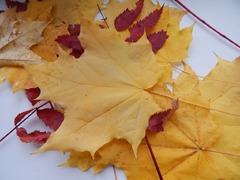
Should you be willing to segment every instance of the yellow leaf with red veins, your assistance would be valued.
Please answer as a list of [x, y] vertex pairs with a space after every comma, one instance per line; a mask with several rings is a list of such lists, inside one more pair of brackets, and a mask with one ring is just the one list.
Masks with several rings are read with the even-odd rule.
[[130, 44], [121, 40], [116, 32], [110, 29], [102, 29], [90, 22], [83, 22], [81, 28], [80, 39], [86, 52], [77, 60], [62, 52], [57, 60], [53, 62], [47, 62], [37, 65], [26, 65], [25, 67], [32, 77], [37, 86], [41, 89], [41, 94], [39, 98], [52, 101], [63, 105], [65, 109], [65, 120], [59, 129], [51, 135], [46, 144], [41, 147], [39, 151], [51, 150], [68, 151], [77, 151], [81, 152], [88, 151], [93, 155], [101, 147], [115, 138], [119, 139], [124, 137], [131, 145], [136, 155], [138, 146], [145, 135], [145, 131], [148, 125], [148, 121], [151, 115], [162, 110], [155, 102], [151, 94], [147, 90], [155, 85], [162, 74], [162, 67], [156, 62], [156, 58], [152, 51], [150, 45], [145, 36], [135, 44]]

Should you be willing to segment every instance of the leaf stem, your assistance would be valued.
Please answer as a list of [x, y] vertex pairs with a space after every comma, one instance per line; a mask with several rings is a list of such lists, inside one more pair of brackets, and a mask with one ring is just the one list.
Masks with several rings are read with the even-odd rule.
[[109, 27], [109, 26], [106, 20], [106, 18], [102, 12], [102, 11], [99, 5], [97, 4], [98, 9], [100, 14], [101, 14], [102, 18], [102, 19], [105, 23], [107, 27], [108, 29]]
[[240, 48], [240, 45], [235, 42], [219, 31], [213, 27], [205, 21], [198, 16], [187, 7], [181, 2], [178, 0], [172, 0], [174, 1], [187, 11], [198, 20], [213, 31], [219, 35], [223, 38], [225, 39], [238, 48]]
[[112, 165], [113, 170], [114, 174], [115, 180], [118, 180], [116, 169], [115, 165]]
[[49, 101], [47, 102], [46, 102], [38, 107], [34, 108], [24, 119], [17, 124], [16, 124], [14, 128], [13, 128], [4, 136], [0, 139], [0, 143], [7, 137], [15, 130], [23, 123], [31, 116], [33, 115], [31, 114], [33, 114], [40, 108], [44, 106], [49, 103], [52, 103]]
[[146, 133], [145, 140], [146, 142], [150, 153], [153, 161], [158, 175], [160, 180], [163, 180], [162, 173], [161, 175], [160, 169], [158, 165], [157, 161], [154, 154], [152, 150], [152, 148], [148, 139], [147, 135]]

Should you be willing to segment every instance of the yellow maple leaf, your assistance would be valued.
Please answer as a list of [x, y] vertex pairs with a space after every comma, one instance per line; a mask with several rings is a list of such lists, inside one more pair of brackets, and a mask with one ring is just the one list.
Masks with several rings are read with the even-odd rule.
[[[162, 48], [158, 50], [156, 54], [159, 62], [164, 63], [173, 63], [180, 62], [187, 58], [187, 51], [189, 47], [192, 40], [192, 32], [193, 26], [185, 27], [187, 28], [180, 29], [179, 25], [182, 18], [186, 13], [186, 12], [180, 10], [175, 8], [171, 8], [167, 6], [165, 6], [162, 13], [160, 18], [154, 26], [146, 32], [149, 34], [163, 30], [167, 32], [168, 37]], [[120, 14], [126, 9], [134, 9], [136, 5], [134, 4], [138, 1], [127, 1], [121, 2], [114, 0], [109, 2], [103, 10], [103, 11], [106, 16], [106, 20], [110, 28], [114, 28], [114, 21], [116, 17]], [[158, 5], [154, 5], [151, 1], [144, 1], [144, 5], [142, 11], [138, 17], [135, 22], [143, 19], [155, 10], [162, 8]], [[124, 40], [129, 36], [129, 30], [123, 30], [120, 35]]]
[[[13, 85], [13, 93], [20, 89], [25, 89], [35, 87], [35, 86], [27, 72], [23, 68], [19, 67], [10, 67], [13, 66], [21, 66], [25, 63], [34, 63], [41, 62], [41, 58], [31, 51], [30, 48], [32, 45], [38, 43], [42, 39], [41, 34], [43, 30], [47, 25], [48, 21], [42, 21], [45, 13], [37, 13], [40, 16], [42, 16], [41, 21], [37, 20], [31, 20], [31, 18], [36, 18], [36, 13], [32, 16], [27, 12], [34, 10], [30, 8], [24, 13], [28, 13], [25, 15], [30, 15], [27, 20], [23, 18], [26, 18], [24, 14], [15, 12], [14, 9], [10, 9], [0, 15], [0, 21], [1, 25], [0, 30], [0, 35], [4, 38], [1, 38], [0, 43], [0, 65], [8, 65], [5, 67], [0, 69], [0, 83], [8, 79]], [[51, 6], [48, 7], [51, 8]], [[45, 12], [48, 13], [48, 11]]]
[[200, 84], [200, 89], [203, 96], [209, 99], [211, 108], [228, 113], [223, 113], [215, 111], [211, 112], [214, 117], [220, 121], [218, 122], [225, 125], [234, 126], [240, 125], [240, 117], [238, 116], [239, 112], [239, 108], [240, 96], [239, 98], [240, 91], [239, 87], [240, 79], [240, 73], [239, 69], [240, 63], [240, 58], [237, 58], [235, 61], [231, 62], [222, 59], [218, 56], [218, 63], [216, 67], [210, 72]]
[[17, 20], [22, 20], [27, 21], [25, 20], [40, 21], [47, 21], [51, 20], [52, 16], [51, 12], [52, 12], [53, 7], [54, 3], [54, 0], [42, 1], [34, 0], [30, 0], [27, 6], [27, 10], [25, 11], [15, 12], [15, 14], [17, 18]]
[[63, 105], [65, 109], [65, 119], [61, 127], [54, 133], [50, 137], [46, 144], [41, 147], [40, 151], [52, 149], [63, 151], [89, 151], [93, 155], [101, 147], [110, 141], [114, 138], [123, 138], [132, 144], [133, 149], [136, 154], [137, 148], [145, 134], [145, 130], [148, 125], [148, 120], [151, 115], [161, 110], [147, 90], [156, 84], [162, 73], [161, 66], [156, 62], [156, 58], [152, 51], [150, 45], [145, 36], [137, 44], [130, 44], [123, 41], [119, 38], [118, 34], [110, 29], [102, 29], [90, 22], [83, 22], [81, 28], [80, 39], [86, 52], [77, 60], [62, 52], [57, 61], [50, 63], [46, 62], [38, 65], [26, 65], [25, 67], [32, 76], [35, 83], [41, 90], [40, 98], [52, 101]]
[[[202, 96], [199, 90], [199, 81], [192, 71], [186, 66], [186, 73], [181, 75], [175, 82], [174, 93], [179, 97], [180, 103], [180, 107], [164, 125], [165, 131], [156, 134], [150, 133], [147, 134], [158, 164], [162, 173], [164, 179], [168, 180], [177, 179], [239, 179], [240, 175], [240, 167], [239, 163], [240, 157], [240, 141], [236, 139], [236, 134], [240, 129], [239, 125], [234, 127], [218, 125], [217, 120], [211, 116], [210, 109], [208, 105], [208, 100]], [[159, 179], [157, 172], [145, 141], [140, 144], [138, 151], [138, 159], [135, 158], [130, 145], [125, 140], [115, 140], [101, 148], [96, 154], [95, 160], [88, 154], [84, 154], [77, 152], [72, 152], [70, 158], [64, 165], [72, 166], [76, 166], [83, 170], [94, 167], [96, 174], [109, 164], [112, 164], [124, 170], [129, 180], [149, 179]], [[84, 159], [77, 159], [80, 157], [84, 157]], [[223, 115], [221, 120], [225, 120]]]
[[48, 25], [43, 32], [43, 40], [37, 44], [31, 47], [31, 50], [36, 54], [43, 58], [44, 60], [49, 61], [53, 61], [57, 59], [58, 47], [58, 43], [55, 41], [57, 37], [63, 35], [68, 34], [67, 27], [68, 29], [68, 24], [63, 24], [56, 26], [52, 23]]
[[8, 80], [12, 85], [12, 92], [16, 92], [19, 90], [24, 89], [28, 89], [36, 87], [32, 79], [27, 71], [21, 67], [17, 67], [11, 66], [13, 67], [9, 67], [5, 66], [7, 67], [2, 67], [0, 70], [0, 83], [5, 82], [3, 81]]
[[101, 0], [69, 0], [66, 4], [66, 1], [64, 0], [56, 0], [55, 3], [54, 9], [53, 16], [54, 19], [56, 24], [62, 23], [62, 21], [66, 22], [70, 24], [79, 24], [83, 19], [87, 19], [91, 21], [94, 21], [96, 16], [98, 12], [98, 6], [97, 8], [98, 3], [100, 6], [102, 2]]

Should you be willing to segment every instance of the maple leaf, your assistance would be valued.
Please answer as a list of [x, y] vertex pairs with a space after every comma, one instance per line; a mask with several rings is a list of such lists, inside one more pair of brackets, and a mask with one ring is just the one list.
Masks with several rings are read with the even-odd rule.
[[[235, 132], [239, 132], [239, 126], [232, 128], [228, 126], [223, 126], [218, 124], [215, 118], [211, 116], [209, 107], [208, 100], [201, 95], [199, 88], [199, 81], [192, 71], [185, 65], [186, 73], [182, 73], [179, 78], [175, 80], [174, 89], [174, 93], [179, 97], [180, 107], [177, 111], [173, 113], [169, 120], [165, 122], [164, 131], [160, 133], [149, 133], [147, 134], [158, 164], [161, 170], [164, 179], [168, 180], [175, 179], [195, 179], [193, 178], [210, 179], [238, 179], [240, 176], [239, 167], [239, 153], [240, 141], [236, 140], [236, 136]], [[97, 151], [94, 159], [88, 154], [84, 154], [77, 152], [71, 152], [70, 158], [64, 165], [76, 166], [82, 169], [93, 167], [96, 173], [100, 171], [110, 163], [124, 170], [129, 180], [146, 179], [158, 179], [158, 175], [145, 141], [140, 144], [138, 151], [139, 158], [136, 159], [128, 142], [121, 140], [114, 140], [107, 144]], [[84, 160], [78, 159], [78, 157], [84, 157]], [[235, 133], [230, 133], [233, 129]], [[223, 119], [225, 117], [218, 117]]]
[[[23, 68], [17, 67], [13, 67], [16, 65], [20, 66], [24, 63], [30, 62], [33, 63], [41, 62], [41, 58], [34, 53], [29, 49], [33, 44], [37, 43], [42, 39], [41, 34], [42, 30], [46, 27], [48, 21], [40, 21], [22, 20], [23, 16], [20, 16], [19, 13], [16, 14], [13, 9], [9, 9], [9, 10], [5, 12], [0, 14], [0, 21], [1, 25], [0, 30], [0, 34], [2, 37], [0, 41], [0, 64], [3, 65], [8, 65], [8, 66], [0, 69], [0, 82], [4, 82], [7, 78], [13, 85], [13, 93], [20, 89], [31, 88], [35, 87], [35, 86], [28, 74]], [[27, 10], [31, 12], [31, 9]]]
[[71, 24], [79, 24], [82, 20], [86, 19], [92, 21], [92, 23], [95, 19], [95, 17], [98, 13], [98, 9], [97, 5], [100, 5], [102, 2], [102, 0], [69, 0], [66, 4], [66, 1], [64, 0], [59, 0], [55, 2], [54, 9], [53, 17], [55, 21], [53, 22], [56, 24], [62, 24], [62, 22], [65, 22]]
[[[161, 67], [157, 62], [146, 37], [142, 38], [137, 44], [129, 44], [123, 41], [119, 38], [118, 34], [110, 29], [101, 29], [96, 25], [94, 25], [89, 22], [84, 22], [81, 27], [80, 41], [81, 41], [86, 52], [77, 61], [62, 52], [57, 61], [50, 63], [44, 63], [37, 65], [26, 65], [25, 67], [33, 77], [34, 81], [41, 90], [40, 99], [47, 99], [51, 101], [62, 105], [65, 109], [65, 120], [58, 130], [52, 134], [46, 144], [44, 144], [40, 151], [52, 149], [63, 151], [89, 151], [92, 155], [103, 145], [115, 138], [124, 138], [131, 143], [135, 154], [139, 144], [144, 136], [148, 124], [148, 120], [151, 115], [162, 110], [154, 101], [150, 93], [146, 91], [157, 83], [162, 71]], [[66, 140], [67, 143], [61, 143]], [[105, 128], [98, 128], [101, 126]]]
[[16, 13], [18, 20], [24, 20], [29, 19], [33, 21], [50, 21], [52, 18], [52, 12], [54, 4], [54, 0], [41, 1], [37, 0], [30, 0], [27, 5], [27, 9], [24, 11], [23, 11]]
[[[136, 23], [132, 27], [130, 31], [132, 37], [127, 40], [130, 42], [135, 41], [143, 34], [144, 30], [144, 24], [151, 23], [151, 28], [147, 31], [147, 35], [150, 35], [149, 39], [153, 38], [159, 38], [154, 42], [150, 40], [153, 46], [153, 50], [156, 54], [158, 58], [158, 62], [163, 63], [169, 63], [180, 62], [187, 58], [187, 50], [192, 40], [192, 32], [193, 26], [187, 27], [180, 30], [179, 25], [181, 19], [186, 12], [173, 8], [166, 6], [161, 10], [161, 8], [159, 5], [155, 5], [150, 1], [144, 1], [144, 5], [140, 14], [136, 20]], [[116, 17], [123, 12], [128, 8], [133, 10], [135, 6], [134, 1], [125, 1], [121, 3], [115, 0], [109, 2], [104, 10], [104, 13], [107, 18], [107, 23], [110, 28], [114, 28], [114, 22]], [[126, 31], [121, 31], [120, 36], [124, 39], [129, 38], [129, 32], [125, 30]], [[142, 20], [146, 17], [146, 23]], [[155, 34], [155, 37], [153, 35], [151, 38], [151, 34]], [[161, 31], [166, 33], [160, 33]], [[154, 16], [154, 20], [152, 19]], [[160, 18], [159, 13], [161, 16]]]
[[27, 89], [36, 87], [32, 79], [29, 75], [29, 74], [26, 70], [21, 67], [17, 67], [11, 66], [13, 67], [7, 66], [0, 68], [0, 83], [5, 82], [3, 81], [8, 80], [12, 85], [12, 91], [15, 92], [16, 92], [21, 89]]
[[239, 103], [240, 102], [239, 95], [240, 91], [239, 89], [240, 75], [239, 70], [240, 62], [240, 58], [237, 58], [235, 61], [231, 62], [222, 59], [222, 58], [218, 57], [218, 62], [216, 66], [204, 79], [200, 84], [200, 89], [203, 96], [209, 99], [211, 108], [219, 110], [220, 111], [229, 112], [224, 114], [214, 111], [210, 111], [216, 119], [218, 119], [219, 123], [226, 125], [233, 126], [240, 125], [240, 118], [236, 115], [239, 114]]
[[44, 60], [49, 61], [53, 61], [57, 59], [58, 47], [58, 43], [54, 40], [56, 40], [58, 36], [62, 36], [63, 35], [68, 34], [68, 24], [62, 24], [57, 26], [51, 23], [45, 29], [43, 33], [43, 35], [44, 39], [42, 41], [35, 45], [31, 47], [31, 50], [36, 54], [43, 58]]

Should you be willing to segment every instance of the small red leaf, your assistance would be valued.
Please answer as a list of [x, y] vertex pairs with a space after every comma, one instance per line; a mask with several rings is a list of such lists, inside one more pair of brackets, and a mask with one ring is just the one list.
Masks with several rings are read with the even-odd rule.
[[27, 10], [27, 5], [28, 7], [29, 0], [27, 0], [24, 2], [15, 1], [9, 0], [5, 0], [7, 7], [10, 8], [16, 7], [16, 12], [25, 11]]
[[68, 32], [69, 32], [71, 36], [75, 36], [75, 37], [79, 36], [80, 32], [80, 24], [70, 24], [68, 27]]
[[72, 55], [76, 58], [78, 58], [83, 54], [84, 50], [78, 38], [74, 36], [66, 35], [62, 35], [64, 36], [58, 36], [58, 38], [56, 40], [59, 44], [63, 45], [71, 49], [72, 49], [71, 55]]
[[162, 13], [164, 5], [163, 7], [162, 5], [161, 9], [157, 9], [151, 13], [146, 17], [145, 17], [143, 21], [144, 21], [144, 26], [146, 30], [150, 29], [151, 28], [156, 24], [160, 17]]
[[46, 108], [44, 109], [38, 110], [37, 113], [38, 117], [44, 122], [46, 126], [48, 126], [55, 131], [57, 130], [63, 121], [64, 117], [63, 113], [60, 112], [54, 109], [50, 108]]
[[36, 131], [30, 133], [26, 133], [28, 132], [23, 128], [18, 128], [17, 127], [16, 132], [19, 137], [21, 141], [26, 143], [33, 142], [37, 144], [41, 144], [45, 143], [48, 138], [49, 137], [51, 133], [49, 132], [41, 132], [36, 130]]
[[145, 28], [147, 30], [148, 30], [154, 26], [156, 24], [160, 17], [162, 13], [164, 5], [163, 7], [162, 5], [161, 9], [158, 9], [149, 14], [149, 15], [142, 20], [137, 22], [133, 26], [129, 28], [130, 35], [131, 36], [124, 41], [128, 42], [136, 42], [141, 38], [144, 33]]
[[75, 24], [73, 25], [69, 25], [68, 27], [68, 31], [70, 34], [71, 35], [66, 35], [58, 36], [56, 40], [56, 42], [57, 42], [62, 45], [71, 49], [72, 49], [72, 52], [69, 54], [71, 55], [75, 57], [75, 58], [79, 58], [84, 52], [84, 50], [78, 37], [80, 33], [80, 26], [79, 24]]
[[31, 112], [34, 111], [32, 109], [30, 110], [28, 110], [18, 114], [15, 118], [14, 121], [14, 125], [16, 125], [21, 121], [22, 121], [23, 118]]
[[147, 37], [152, 46], [152, 51], [155, 53], [163, 46], [166, 41], [168, 37], [168, 34], [167, 36], [166, 31], [162, 31], [164, 30], [160, 31], [159, 32], [148, 35]]
[[164, 130], [163, 125], [164, 121], [168, 119], [169, 119], [169, 118], [172, 114], [174, 112], [179, 108], [179, 104], [178, 100], [174, 100], [172, 104], [172, 108], [162, 112], [152, 115], [149, 120], [149, 124], [147, 129], [152, 132], [157, 132], [162, 131]]
[[40, 90], [37, 86], [37, 88], [33, 88], [27, 89], [26, 88], [25, 93], [28, 99], [31, 103], [33, 106], [38, 102], [39, 102], [39, 100], [35, 100], [40, 94]]
[[142, 22], [143, 21], [139, 21], [139, 22], [135, 24], [129, 29], [130, 35], [131, 36], [124, 41], [128, 42], [137, 42], [141, 37], [144, 33], [144, 26]]
[[140, 1], [136, 2], [136, 8], [132, 10], [127, 9], [122, 13], [118, 16], [116, 18], [114, 22], [115, 27], [117, 31], [121, 31], [129, 27], [136, 19], [141, 12], [143, 7], [144, 1], [145, 0], [138, 0]]

